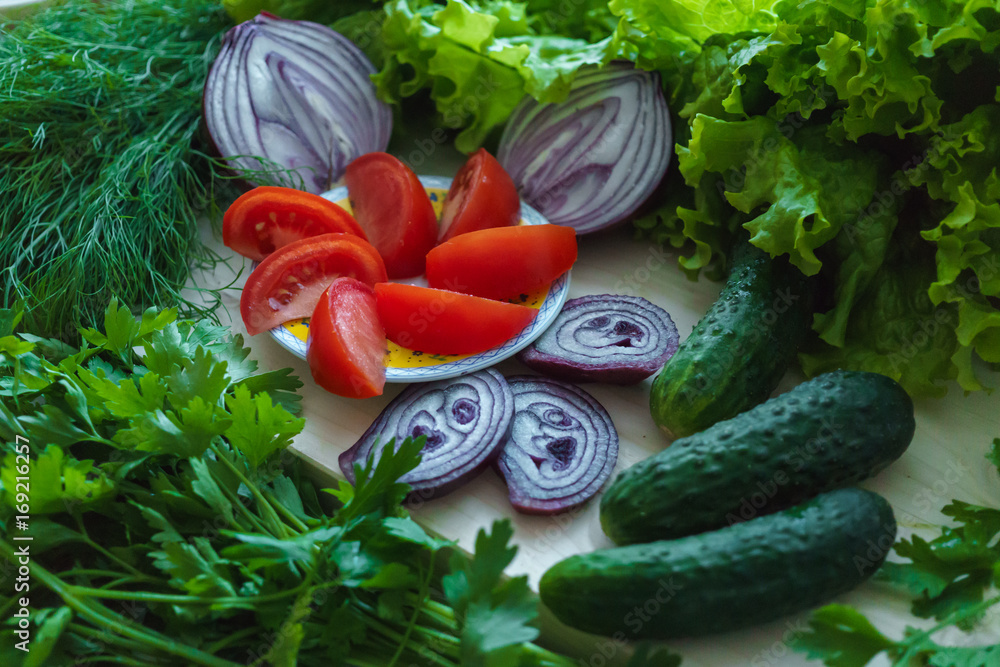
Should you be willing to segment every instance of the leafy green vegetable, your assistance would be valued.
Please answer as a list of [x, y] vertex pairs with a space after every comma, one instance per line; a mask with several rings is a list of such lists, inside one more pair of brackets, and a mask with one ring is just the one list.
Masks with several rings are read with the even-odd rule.
[[806, 274], [822, 273], [831, 296], [814, 321], [816, 340], [801, 359], [808, 375], [842, 367], [876, 371], [898, 379], [912, 394], [941, 395], [952, 378], [968, 391], [983, 388], [974, 371], [974, 355], [994, 364], [1000, 357], [1000, 314], [995, 299], [1000, 292], [1000, 220], [995, 168], [998, 144], [992, 132], [1000, 111], [996, 103], [995, 46], [998, 11], [991, 3], [891, 0], [844, 3], [702, 3], [683, 0], [611, 4], [624, 20], [614, 36], [617, 49], [651, 65], [674, 71], [674, 108], [684, 126], [678, 134], [678, 170], [660, 207], [636, 224], [655, 239], [685, 250], [682, 266], [693, 276], [703, 269], [717, 274], [729, 239], [741, 225], [753, 234], [753, 243], [774, 255], [785, 254]]
[[384, 7], [386, 16], [381, 35], [385, 56], [384, 68], [374, 77], [379, 95], [390, 102], [396, 102], [427, 88], [445, 128], [461, 129], [454, 143], [459, 150], [470, 152], [480, 145], [491, 131], [503, 124], [526, 92], [544, 101], [558, 100], [566, 95], [575, 72], [583, 65], [605, 60], [606, 42], [589, 43], [573, 37], [535, 33], [536, 26], [549, 23], [529, 24], [523, 4], [504, 1], [480, 3], [450, 0], [444, 6], [423, 0], [390, 0]]
[[[4, 614], [2, 664], [257, 665], [568, 665], [575, 664], [534, 644], [536, 603], [523, 578], [504, 579], [501, 573], [514, 555], [509, 521], [480, 534], [472, 561], [416, 524], [400, 504], [410, 489], [396, 480], [419, 463], [423, 438], [386, 447], [377, 465], [370, 460], [360, 469], [355, 487], [345, 483], [333, 493], [342, 503], [332, 515], [322, 511], [316, 489], [298, 473], [295, 457], [280, 456], [303, 427], [294, 391], [301, 383], [285, 371], [259, 373], [240, 338], [207, 321], [176, 321], [176, 310], [148, 311], [136, 318], [114, 301], [105, 310], [102, 328], [83, 329], [78, 346], [15, 332], [19, 313], [0, 310], [0, 333], [11, 340], [0, 355], [0, 523], [5, 535], [31, 535], [30, 653], [13, 650], [17, 618]], [[0, 541], [0, 560], [16, 564], [18, 542]], [[27, 464], [30, 482], [27, 513], [16, 493]], [[20, 594], [7, 587], [0, 598], [0, 609], [13, 609]], [[14, 446], [27, 438], [30, 464], [15, 454]], [[436, 567], [451, 552], [449, 569]]]
[[[925, 631], [907, 626], [903, 639], [894, 640], [886, 636], [858, 611], [842, 605], [828, 605], [814, 612], [810, 621], [810, 631], [796, 640], [795, 649], [822, 660], [830, 667], [863, 667], [878, 654], [886, 652], [895, 667], [921, 664], [944, 667], [993, 665], [1000, 659], [1000, 645], [980, 646], [944, 646], [932, 638], [943, 629], [952, 627], [971, 632], [988, 612], [1000, 605], [1000, 595], [996, 594], [1000, 564], [1000, 509], [977, 506], [958, 501], [953, 501], [941, 511], [957, 523], [955, 527], [942, 527], [940, 536], [928, 541], [916, 536], [898, 541], [894, 548], [898, 555], [910, 561], [905, 563], [887, 561], [875, 576], [916, 597], [910, 610], [919, 618], [933, 618], [939, 622]], [[1000, 449], [1000, 439], [995, 439], [989, 458], [1000, 470], [996, 454]]]

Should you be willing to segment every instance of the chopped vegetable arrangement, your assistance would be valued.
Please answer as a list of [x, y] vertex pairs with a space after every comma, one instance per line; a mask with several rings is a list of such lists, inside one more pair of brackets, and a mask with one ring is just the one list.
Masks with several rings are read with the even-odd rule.
[[[257, 187], [237, 199], [224, 214], [222, 239], [230, 248], [258, 262], [246, 282], [240, 300], [240, 315], [251, 336], [308, 317], [321, 331], [308, 333], [306, 357], [318, 384], [336, 394], [358, 398], [381, 395], [386, 379], [383, 349], [386, 340], [423, 354], [468, 355], [488, 351], [514, 338], [534, 320], [539, 310], [515, 302], [529, 292], [545, 288], [570, 269], [578, 256], [574, 229], [555, 225], [512, 225], [519, 220], [520, 202], [508, 177], [493, 157], [481, 149], [459, 171], [443, 203], [440, 225], [426, 189], [402, 160], [383, 152], [366, 153], [347, 164], [346, 177], [351, 213], [318, 195], [283, 187]], [[361, 294], [356, 288], [328, 290], [340, 278], [356, 279], [375, 290], [370, 298], [347, 298], [348, 293]], [[430, 287], [387, 281], [425, 275]]]
[[[1000, 609], [1000, 509], [954, 500], [941, 511], [954, 522], [931, 540], [897, 530], [914, 525], [878, 493], [856, 487], [905, 455], [921, 422], [913, 398], [987, 389], [1000, 357], [1000, 5], [982, 0], [762, 0], [749, 3], [691, 0], [140, 0], [70, 1], [0, 25], [0, 259], [6, 271], [0, 314], [0, 598], [2, 664], [478, 666], [679, 665], [679, 655], [641, 643], [729, 632], [813, 609], [807, 628], [780, 644], [832, 667], [864, 667], [880, 655], [896, 667], [1000, 666], [1000, 645], [976, 646], [945, 631], [978, 629]], [[298, 379], [288, 370], [259, 369], [239, 335], [217, 321], [221, 290], [190, 291], [192, 270], [222, 261], [199, 241], [198, 217], [230, 249], [252, 261], [238, 304], [246, 334], [296, 335], [316, 386], [353, 402], [315, 392], [305, 405], [379, 407], [369, 428], [329, 447], [346, 481], [320, 490], [288, 448], [304, 429]], [[511, 520], [479, 527], [471, 554], [413, 521], [408, 510], [480, 480], [502, 482], [514, 513], [555, 516], [604, 548], [586, 553], [538, 517], [517, 517], [518, 530], [542, 530], [553, 557], [537, 585], [541, 601], [561, 624], [597, 636], [576, 661], [536, 645], [538, 602], [525, 577], [504, 577], [517, 552]], [[568, 295], [570, 269], [628, 220], [639, 237], [673, 250], [687, 278], [726, 278], [720, 294], [686, 336], [653, 300], [625, 294]], [[917, 622], [896, 639], [835, 597], [875, 579], [909, 595]], [[598, 396], [574, 383], [602, 384], [635, 398], [645, 423]], [[395, 398], [378, 403], [402, 350], [415, 372]], [[469, 155], [450, 180], [433, 175], [446, 142]], [[621, 463], [617, 423], [645, 430], [654, 455], [623, 431]], [[535, 376], [488, 367], [514, 354]], [[810, 379], [789, 389], [783, 383], [799, 367]], [[442, 359], [440, 380], [420, 375]], [[988, 457], [1000, 472], [1000, 438]], [[472, 517], [455, 493], [453, 511]], [[28, 583], [11, 587], [13, 566]]]
[[357, 398], [364, 398], [381, 395], [385, 382], [385, 331], [378, 315], [375, 294], [371, 285], [348, 276], [336, 277], [322, 294], [311, 317], [306, 356], [313, 378], [319, 386], [335, 394]]
[[371, 287], [388, 279], [384, 262], [374, 247], [361, 237], [346, 233], [330, 233], [301, 239], [284, 246], [265, 258], [250, 274], [241, 295], [240, 312], [248, 333], [254, 335], [268, 330], [289, 320], [311, 316], [320, 300], [320, 296], [335, 279], [341, 276], [352, 277]]
[[282, 187], [260, 186], [243, 194], [227, 209], [223, 218], [222, 237], [224, 243], [238, 253], [255, 261], [261, 261], [276, 250], [296, 241], [329, 233], [349, 233], [367, 241], [367, 237], [356, 220], [340, 206], [320, 196]]
[[577, 258], [577, 242], [572, 228], [556, 225], [504, 226], [472, 231], [445, 240], [427, 254], [426, 277], [430, 287], [450, 290], [494, 300], [515, 299], [518, 295], [544, 287], [571, 269]]

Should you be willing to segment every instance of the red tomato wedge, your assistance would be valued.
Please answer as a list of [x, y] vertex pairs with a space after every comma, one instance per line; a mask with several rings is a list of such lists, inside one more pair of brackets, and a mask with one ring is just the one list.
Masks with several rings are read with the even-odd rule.
[[571, 268], [577, 257], [577, 243], [575, 229], [568, 227], [549, 224], [486, 229], [463, 234], [441, 244], [428, 253], [426, 261], [426, 277], [430, 287], [451, 290], [491, 299], [509, 299], [546, 285]]
[[260, 186], [240, 196], [225, 212], [223, 220], [223, 243], [239, 254], [259, 262], [277, 249], [295, 241], [327, 233], [348, 233], [367, 240], [363, 230], [351, 214], [338, 205], [318, 195], [290, 188], [267, 186]]
[[254, 335], [275, 327], [287, 321], [311, 316], [324, 290], [338, 277], [345, 276], [355, 278], [368, 285], [387, 280], [385, 267], [377, 252], [367, 241], [351, 234], [333, 233], [303, 239], [285, 246], [266, 257], [253, 271], [248, 278], [241, 297], [240, 312], [249, 334]]
[[520, 218], [520, 199], [516, 188], [511, 178], [496, 159], [484, 149], [478, 149], [463, 165], [452, 182], [443, 205], [439, 234], [439, 241], [447, 241], [455, 236], [482, 229], [517, 225]]
[[436, 216], [426, 191], [415, 174], [397, 158], [385, 153], [375, 152], [360, 156], [347, 166], [345, 175], [349, 196], [354, 214], [367, 236], [384, 260], [389, 278], [413, 278], [423, 273], [426, 253], [435, 245], [437, 236]]
[[354, 398], [366, 398], [383, 394], [385, 381], [386, 337], [377, 314], [375, 294], [370, 286], [354, 278], [342, 277], [333, 281], [321, 296], [310, 321], [306, 355], [313, 378], [319, 386], [337, 395]]
[[374, 287], [379, 318], [390, 340], [407, 348], [435, 354], [469, 354], [481, 352], [500, 345], [519, 333], [534, 319], [538, 311], [524, 306], [485, 299], [449, 291], [394, 283], [380, 283]]

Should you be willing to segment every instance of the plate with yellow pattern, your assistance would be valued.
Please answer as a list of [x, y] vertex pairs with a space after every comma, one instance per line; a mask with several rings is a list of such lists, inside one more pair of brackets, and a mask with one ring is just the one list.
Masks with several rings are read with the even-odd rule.
[[[493, 365], [515, 354], [540, 336], [557, 316], [567, 298], [571, 272], [567, 272], [547, 286], [528, 294], [522, 294], [511, 302], [537, 309], [539, 314], [520, 333], [499, 346], [477, 354], [455, 355], [431, 354], [403, 347], [387, 340], [388, 352], [386, 374], [386, 381], [399, 383], [431, 381], [464, 375]], [[269, 332], [278, 343], [300, 358], [305, 358], [308, 335], [309, 318], [287, 322]], [[440, 217], [442, 205], [452, 179], [434, 176], [419, 176], [420, 180], [428, 193], [436, 214]], [[520, 225], [549, 224], [539, 212], [522, 201]], [[338, 187], [321, 195], [351, 212], [346, 187]], [[426, 279], [420, 277], [399, 282], [426, 286]]]

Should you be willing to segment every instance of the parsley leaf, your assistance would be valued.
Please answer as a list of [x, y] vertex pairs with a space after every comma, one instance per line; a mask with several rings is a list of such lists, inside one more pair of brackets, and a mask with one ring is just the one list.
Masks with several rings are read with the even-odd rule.
[[293, 369], [287, 368], [253, 375], [240, 381], [237, 386], [245, 387], [253, 393], [266, 393], [271, 396], [272, 400], [292, 414], [297, 416], [301, 411], [301, 397], [294, 392], [303, 384], [296, 376], [291, 375]]
[[[115, 486], [91, 460], [79, 461], [67, 456], [59, 446], [51, 445], [28, 465], [30, 490], [28, 501], [31, 515], [49, 514], [69, 511], [77, 505], [92, 503], [115, 494]], [[11, 452], [6, 455], [0, 468], [0, 483], [2, 487], [4, 503], [12, 508], [22, 503], [16, 501], [19, 472], [15, 454]]]
[[256, 468], [273, 453], [290, 445], [293, 437], [301, 431], [305, 423], [302, 418], [297, 419], [280, 404], [275, 405], [267, 394], [259, 393], [254, 396], [246, 385], [241, 384], [236, 386], [232, 395], [226, 397], [226, 406], [232, 418], [231, 425], [225, 430], [225, 437], [229, 440], [230, 444], [246, 456], [252, 468]]
[[[942, 513], [954, 520], [956, 525], [941, 527], [940, 535], [929, 541], [917, 535], [899, 540], [894, 547], [897, 554], [909, 562], [885, 562], [876, 577], [915, 595], [911, 610], [916, 617], [937, 619], [938, 624], [927, 630], [907, 629], [902, 639], [894, 640], [881, 633], [859, 611], [840, 605], [828, 605], [814, 612], [810, 621], [810, 631], [801, 637], [794, 647], [832, 667], [863, 667], [878, 654], [886, 652], [895, 667], [922, 664], [938, 667], [980, 667], [1000, 663], [1000, 646], [954, 647], [939, 645], [931, 638], [943, 629], [953, 627], [970, 632], [994, 606], [1000, 605], [1000, 595], [986, 596], [996, 586], [1000, 569], [1000, 509], [979, 506], [955, 500], [942, 509]], [[1000, 439], [996, 439], [987, 458], [1000, 468]]]
[[[174, 311], [149, 311], [136, 318], [116, 302], [108, 306], [104, 331], [84, 330], [80, 347], [35, 342], [13, 331], [17, 317], [0, 311], [0, 337], [10, 336], [3, 349], [23, 353], [0, 355], [0, 464], [0, 530], [9, 530], [18, 510], [17, 478], [31, 477], [32, 586], [48, 589], [33, 598], [38, 661], [143, 664], [351, 664], [524, 665], [568, 666], [570, 661], [533, 644], [537, 601], [523, 578], [502, 577], [515, 554], [510, 523], [498, 524], [490, 535], [481, 534], [473, 560], [455, 555], [445, 576], [434, 557], [455, 544], [431, 535], [409, 517], [402, 503], [412, 488], [398, 479], [419, 464], [423, 437], [393, 444], [358, 468], [357, 485], [342, 484], [332, 492], [344, 505], [329, 516], [293, 456], [278, 461], [276, 456], [304, 428], [295, 391], [301, 384], [287, 369], [259, 373], [241, 339], [212, 324], [177, 321]], [[30, 471], [11, 449], [16, 434], [29, 439]], [[0, 539], [0, 560], [11, 562], [14, 547]]]
[[477, 535], [474, 556], [471, 561], [459, 553], [454, 554], [450, 562], [452, 573], [444, 577], [442, 582], [446, 598], [454, 609], [462, 630], [461, 641], [463, 664], [480, 664], [492, 653], [502, 651], [506, 654], [509, 647], [534, 640], [538, 635], [538, 629], [530, 625], [537, 616], [537, 608], [527, 584], [527, 577], [519, 577], [503, 580], [503, 572], [516, 555], [516, 547], [509, 547], [508, 542], [513, 535], [513, 529], [509, 520], [495, 521], [490, 535], [481, 529]]
[[344, 503], [344, 507], [337, 512], [337, 520], [343, 524], [366, 515], [391, 516], [410, 490], [409, 485], [396, 481], [420, 463], [420, 453], [427, 438], [422, 436], [415, 439], [407, 437], [400, 445], [394, 447], [394, 440], [389, 442], [387, 446], [380, 449], [382, 455], [377, 463], [372, 456], [366, 462], [364, 466], [356, 465], [356, 482], [353, 487], [346, 482], [342, 482], [337, 490], [327, 490]]
[[988, 460], [1000, 471], [1000, 438], [994, 439], [990, 450], [987, 456]]
[[112, 417], [120, 419], [131, 419], [147, 413], [163, 409], [168, 387], [160, 381], [160, 377], [154, 373], [147, 373], [139, 378], [138, 383], [132, 378], [114, 380], [85, 370], [80, 372], [80, 376], [103, 401], [103, 407]]
[[209, 403], [217, 403], [230, 383], [230, 379], [227, 374], [227, 362], [219, 361], [202, 347], [197, 347], [193, 357], [183, 360], [165, 380], [169, 389], [169, 399], [175, 408], [181, 408], [196, 398], [200, 398]]
[[825, 664], [831, 667], [864, 667], [876, 654], [895, 646], [894, 642], [883, 635], [862, 614], [847, 606], [834, 604], [825, 606], [813, 613], [810, 623], [811, 631], [800, 637], [796, 644], [796, 649], [806, 652], [810, 658], [823, 658]]

